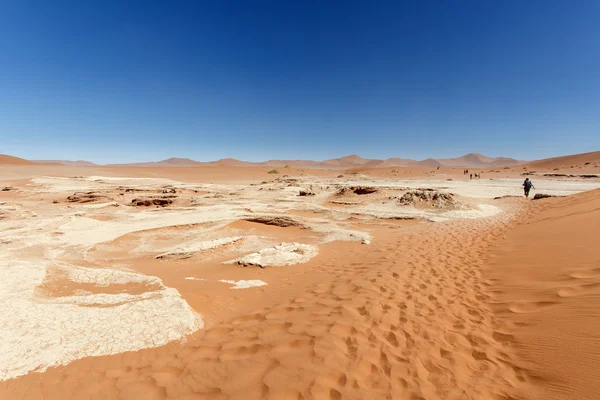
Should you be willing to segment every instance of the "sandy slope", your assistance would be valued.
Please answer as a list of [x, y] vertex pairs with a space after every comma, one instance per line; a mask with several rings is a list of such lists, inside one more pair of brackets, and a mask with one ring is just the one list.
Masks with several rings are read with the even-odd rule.
[[597, 375], [600, 370], [600, 254], [598, 230], [600, 226], [600, 191], [596, 190], [560, 199], [547, 199], [535, 204], [534, 216], [525, 220], [523, 224], [508, 232], [504, 240], [494, 248], [492, 262], [488, 268], [490, 276], [494, 278], [495, 309], [500, 319], [508, 324], [510, 334], [502, 338], [512, 344], [520, 357], [519, 367], [528, 372], [528, 384], [523, 390], [523, 397], [533, 399], [597, 399], [600, 392], [600, 382]]
[[572, 166], [583, 166], [587, 163], [598, 166], [600, 163], [600, 150], [595, 152], [585, 153], [538, 160], [525, 164], [525, 166], [531, 169], [569, 168]]
[[0, 154], [0, 165], [27, 165], [34, 164], [33, 162], [20, 158], [12, 156]]

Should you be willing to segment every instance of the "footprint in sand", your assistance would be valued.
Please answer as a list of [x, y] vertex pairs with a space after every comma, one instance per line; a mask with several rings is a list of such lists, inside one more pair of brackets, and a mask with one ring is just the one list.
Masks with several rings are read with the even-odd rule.
[[515, 303], [509, 306], [509, 310], [514, 313], [531, 313], [541, 311], [545, 309], [549, 308], [558, 303], [557, 302], [547, 301], [541, 301], [539, 302], [519, 303]]
[[600, 277], [600, 268], [592, 268], [592, 269], [576, 271], [568, 275], [571, 277], [577, 279], [593, 278]]
[[590, 283], [592, 284], [587, 284], [562, 288], [557, 291], [557, 295], [564, 298], [587, 294], [593, 289], [600, 286], [600, 283]]

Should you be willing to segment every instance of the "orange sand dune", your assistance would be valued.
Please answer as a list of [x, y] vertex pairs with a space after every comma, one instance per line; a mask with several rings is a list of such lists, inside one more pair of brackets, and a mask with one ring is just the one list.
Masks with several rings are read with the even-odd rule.
[[[600, 189], [566, 198], [544, 199], [535, 204], [537, 214], [509, 232], [504, 240], [492, 251], [493, 257], [488, 269], [490, 276], [494, 279], [495, 307], [499, 319], [507, 323], [509, 327], [500, 339], [512, 343], [520, 359], [519, 367], [526, 371], [531, 380], [523, 389], [523, 397], [530, 399], [598, 399], [600, 395], [600, 381], [597, 376], [600, 369], [600, 253], [598, 229], [600, 225]], [[577, 156], [582, 160], [590, 158], [583, 156]]]
[[592, 152], [558, 157], [538, 160], [525, 164], [524, 166], [530, 169], [550, 169], [557, 168], [561, 169], [564, 168], [588, 166], [591, 167], [600, 167], [600, 150], [595, 152]]
[[12, 156], [0, 154], [0, 165], [27, 165], [34, 164], [33, 162], [20, 158]]

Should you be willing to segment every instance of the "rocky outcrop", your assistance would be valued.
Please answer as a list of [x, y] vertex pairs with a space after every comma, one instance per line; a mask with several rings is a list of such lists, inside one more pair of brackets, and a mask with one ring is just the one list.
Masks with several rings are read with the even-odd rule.
[[505, 196], [500, 196], [494, 197], [494, 200], [497, 200], [507, 198], [519, 198], [523, 196], [509, 195], [503, 195]]
[[358, 187], [344, 187], [339, 189], [335, 194], [337, 196], [342, 196], [352, 194], [363, 195], [375, 193], [379, 191], [379, 189], [374, 187], [366, 187], [360, 186]]
[[427, 206], [441, 209], [456, 208], [457, 204], [454, 198], [454, 195], [449, 193], [445, 193], [430, 189], [424, 190], [417, 189], [415, 190], [409, 191], [399, 198], [398, 203], [402, 205], [423, 206]]
[[272, 216], [268, 215], [266, 216], [255, 216], [244, 218], [247, 222], [252, 222], [275, 226], [283, 227], [298, 226], [302, 226], [301, 223], [289, 217], [285, 216]]
[[152, 206], [152, 205], [164, 207], [173, 203], [173, 200], [168, 198], [154, 198], [152, 199], [133, 199], [131, 203], [131, 205], [136, 206]]
[[533, 200], [537, 200], [547, 198], [554, 197], [558, 197], [554, 195], [553, 195], [538, 193], [533, 197]]
[[352, 188], [354, 193], [358, 195], [362, 195], [375, 193], [379, 191], [377, 188], [371, 187], [358, 187], [356, 188]]
[[73, 203], [88, 203], [96, 201], [103, 199], [107, 199], [108, 198], [104, 195], [100, 194], [96, 192], [92, 192], [80, 193], [77, 192], [72, 195], [67, 197], [67, 201]]
[[562, 177], [581, 178], [599, 178], [600, 176], [600, 175], [592, 174], [570, 174], [552, 173], [548, 173], [550, 174], [545, 174], [542, 176], [549, 177]]
[[301, 189], [299, 192], [299, 196], [314, 196], [315, 194], [315, 192], [311, 189]]

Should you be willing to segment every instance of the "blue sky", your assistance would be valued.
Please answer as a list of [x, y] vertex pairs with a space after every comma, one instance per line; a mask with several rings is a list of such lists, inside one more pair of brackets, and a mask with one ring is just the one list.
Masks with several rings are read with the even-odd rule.
[[202, 161], [230, 157], [254, 161], [278, 158], [326, 159], [354, 153], [373, 158], [402, 157], [411, 158], [450, 157], [472, 152], [532, 159], [600, 150], [600, 1], [415, 1], [411, 2], [323, 1], [186, 2], [120, 1], [51, 1], [0, 0], [0, 152], [31, 159], [84, 159], [102, 163], [156, 160], [172, 157], [188, 157]]

